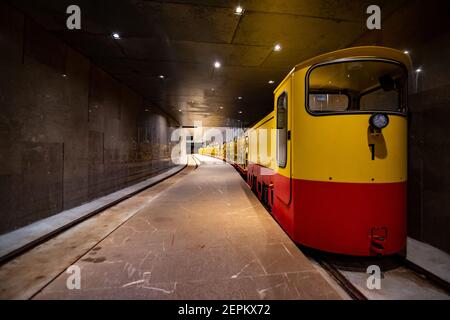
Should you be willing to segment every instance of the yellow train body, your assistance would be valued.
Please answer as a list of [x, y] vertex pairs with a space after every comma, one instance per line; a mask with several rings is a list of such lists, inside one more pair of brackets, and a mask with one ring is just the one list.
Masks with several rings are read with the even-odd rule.
[[304, 245], [331, 252], [358, 255], [390, 254], [398, 252], [404, 248], [406, 241], [407, 120], [406, 113], [406, 83], [411, 64], [409, 56], [395, 49], [379, 47], [358, 47], [331, 52], [305, 61], [295, 66], [274, 91], [274, 105], [272, 111], [235, 140], [225, 144], [203, 148], [201, 152], [225, 159], [236, 164], [245, 173], [250, 186], [293, 240]]

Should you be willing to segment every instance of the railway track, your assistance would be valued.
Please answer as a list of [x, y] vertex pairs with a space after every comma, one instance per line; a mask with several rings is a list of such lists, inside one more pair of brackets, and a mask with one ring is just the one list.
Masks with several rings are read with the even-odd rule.
[[313, 259], [339, 284], [339, 286], [354, 300], [368, 300], [368, 298], [348, 279], [342, 274], [336, 266], [331, 263], [329, 263], [325, 260], [321, 259]]
[[[374, 257], [367, 258], [353, 257], [349, 257], [325, 253], [307, 248], [301, 248], [304, 254], [323, 268], [349, 296], [352, 300], [393, 299], [450, 299], [450, 284], [444, 280], [399, 255], [387, 257]], [[380, 292], [374, 295], [372, 290], [366, 289], [362, 280], [366, 280], [369, 275], [366, 271], [369, 265], [379, 265], [382, 272], [382, 281], [390, 281], [391, 284], [387, 290], [376, 290]], [[392, 284], [396, 284], [398, 288], [392, 288]]]
[[[67, 223], [59, 228], [52, 231], [48, 233], [5, 255], [0, 257], [0, 267], [4, 265], [26, 253], [36, 247], [54, 238], [64, 232], [89, 219], [94, 217], [98, 214], [146, 190], [156, 185], [161, 183], [185, 170], [186, 168], [190, 168], [187, 170], [196, 170], [202, 162], [192, 154], [192, 160], [193, 164], [192, 168], [187, 164], [180, 170], [175, 173], [171, 174], [152, 184], [140, 189], [125, 195], [121, 198], [106, 204], [100, 208], [80, 218]], [[157, 171], [161, 173], [161, 170]]]

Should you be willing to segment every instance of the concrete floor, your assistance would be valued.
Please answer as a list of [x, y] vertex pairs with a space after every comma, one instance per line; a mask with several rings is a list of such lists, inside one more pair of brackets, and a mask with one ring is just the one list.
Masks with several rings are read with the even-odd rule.
[[424, 269], [449, 283], [450, 283], [450, 256], [449, 254], [434, 247], [430, 245], [416, 240], [408, 237], [407, 248], [407, 259], [412, 262], [418, 265]]
[[[35, 287], [36, 293], [30, 295], [36, 299], [258, 299], [340, 299], [341, 295], [310, 262], [292, 242], [264, 208], [232, 167], [214, 159], [198, 156], [202, 163], [197, 169], [190, 167], [184, 173], [166, 180], [167, 185], [150, 201], [146, 201], [142, 194], [138, 195], [141, 205], [137, 213], [85, 251], [83, 255], [74, 255], [72, 264], [68, 258], [63, 265], [58, 260], [58, 248], [52, 248], [53, 255], [39, 255], [35, 253], [36, 258], [28, 261], [28, 265], [39, 263], [59, 266], [59, 273], [55, 273], [42, 290]], [[10, 284], [9, 288], [17, 287], [18, 283], [26, 283], [14, 269], [23, 264], [19, 261], [12, 262], [7, 273], [0, 269], [3, 288], [7, 280]], [[68, 290], [66, 284], [69, 275], [63, 271], [71, 264], [76, 265], [81, 269], [81, 289]], [[83, 232], [69, 236], [61, 242], [65, 244], [83, 242]], [[118, 214], [126, 214], [127, 206], [109, 209]], [[30, 271], [21, 271], [29, 278], [36, 279], [40, 271], [38, 267], [31, 277]], [[60, 245], [59, 254], [66, 256], [71, 255], [67, 249]], [[53, 261], [45, 259], [53, 256]], [[175, 184], [170, 179], [177, 179]]]

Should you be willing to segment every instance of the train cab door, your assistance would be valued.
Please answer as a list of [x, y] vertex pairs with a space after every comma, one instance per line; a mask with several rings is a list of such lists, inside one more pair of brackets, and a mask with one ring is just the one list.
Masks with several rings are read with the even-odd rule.
[[277, 171], [276, 190], [275, 191], [276, 197], [286, 205], [289, 205], [291, 201], [291, 165], [290, 161], [291, 149], [291, 127], [290, 114], [292, 114], [290, 101], [292, 101], [290, 87], [291, 79], [287, 80], [283, 86], [279, 88], [275, 94], [275, 109], [276, 113], [275, 117], [276, 125], [276, 161]]

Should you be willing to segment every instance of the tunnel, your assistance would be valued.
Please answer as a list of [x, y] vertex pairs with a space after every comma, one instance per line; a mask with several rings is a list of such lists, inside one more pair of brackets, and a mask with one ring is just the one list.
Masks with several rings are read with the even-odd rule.
[[[450, 133], [446, 118], [450, 118], [450, 2], [443, 0], [356, 0], [239, 0], [95, 0], [0, 0], [0, 300], [150, 300], [152, 308], [169, 308], [172, 315], [187, 317], [274, 315], [298, 306], [293, 303], [281, 308], [280, 301], [321, 300], [450, 300]], [[161, 300], [174, 300], [173, 304], [162, 304]]]

